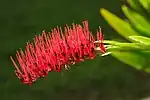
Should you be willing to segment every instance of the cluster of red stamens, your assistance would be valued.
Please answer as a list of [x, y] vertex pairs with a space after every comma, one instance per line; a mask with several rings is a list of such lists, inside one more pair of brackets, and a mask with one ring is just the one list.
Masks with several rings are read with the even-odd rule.
[[[15, 67], [15, 72], [18, 78], [25, 84], [30, 84], [38, 79], [38, 78], [46, 76], [51, 71], [60, 72], [64, 66], [67, 71], [70, 64], [71, 65], [85, 60], [86, 59], [94, 59], [96, 55], [96, 50], [94, 50], [98, 47], [100, 48], [100, 52], [103, 53], [106, 51], [103, 44], [103, 37], [101, 31], [97, 31], [97, 38], [96, 40], [90, 31], [89, 32], [88, 26], [88, 22], [84, 20], [83, 24], [83, 28], [81, 25], [77, 25], [73, 24], [72, 27], [68, 26], [64, 27], [64, 32], [62, 32], [61, 28], [59, 28], [53, 29], [51, 33], [47, 33], [43, 31], [42, 35], [35, 36], [33, 40], [35, 41], [32, 43], [28, 42], [24, 51], [23, 50], [17, 51], [16, 56], [17, 59], [20, 66], [19, 68], [15, 61], [10, 57]], [[95, 41], [99, 41], [99, 43], [95, 45]]]

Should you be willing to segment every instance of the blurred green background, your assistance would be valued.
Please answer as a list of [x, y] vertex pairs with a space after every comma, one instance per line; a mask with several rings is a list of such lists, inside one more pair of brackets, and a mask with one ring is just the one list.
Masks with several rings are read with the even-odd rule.
[[37, 81], [31, 86], [21, 84], [17, 77], [14, 74], [14, 68], [12, 63], [9, 58], [10, 54], [14, 56], [16, 51], [20, 48], [24, 48], [25, 44], [28, 40], [32, 40], [35, 34], [40, 34], [44, 30], [49, 31], [58, 25], [64, 26], [65, 24], [80, 23], [85, 20], [89, 20], [89, 26], [91, 31], [95, 32], [99, 25], [103, 28], [103, 34], [105, 35], [105, 39], [117, 39], [121, 38], [107, 23], [102, 17], [99, 12], [99, 9], [103, 7], [116, 14], [122, 17], [124, 16], [121, 11], [120, 6], [124, 2], [120, 0], [0, 0], [0, 100], [139, 100], [144, 97], [150, 96], [150, 75], [143, 72], [137, 70], [127, 65], [120, 62], [112, 56], [100, 57], [99, 56], [95, 59], [80, 63], [70, 67], [72, 68], [68, 72], [64, 71], [61, 73], [49, 73], [49, 76], [44, 78]]

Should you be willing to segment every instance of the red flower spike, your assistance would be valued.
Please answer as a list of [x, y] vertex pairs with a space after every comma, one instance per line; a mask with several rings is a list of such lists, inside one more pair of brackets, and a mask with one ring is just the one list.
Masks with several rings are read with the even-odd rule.
[[[38, 78], [47, 76], [50, 71], [60, 72], [64, 67], [67, 71], [68, 70], [70, 65], [83, 61], [87, 59], [94, 59], [96, 55], [95, 47], [96, 48], [97, 48], [97, 44], [95, 44], [95, 39], [91, 32], [89, 31], [88, 27], [88, 23], [89, 22], [85, 21], [83, 23], [83, 27], [80, 25], [73, 24], [71, 29], [71, 27], [67, 25], [66, 26], [63, 34], [62, 29], [58, 27], [52, 30], [52, 32], [47, 33], [43, 30], [42, 35], [38, 35], [34, 37], [34, 41], [33, 43], [27, 42], [25, 50], [20, 50], [20, 52], [17, 51], [16, 56], [17, 59], [20, 66], [20, 68], [18, 65], [11, 56], [10, 58], [15, 66], [15, 72], [17, 77], [25, 84], [31, 84], [38, 79]], [[100, 49], [101, 54], [106, 52], [106, 50], [103, 44], [103, 36], [100, 28], [100, 31], [97, 31], [97, 36], [98, 46]]]

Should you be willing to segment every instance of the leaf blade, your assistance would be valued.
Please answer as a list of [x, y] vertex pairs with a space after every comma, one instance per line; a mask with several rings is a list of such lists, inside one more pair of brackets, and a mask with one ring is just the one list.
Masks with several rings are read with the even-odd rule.
[[121, 19], [115, 15], [106, 10], [107, 9], [102, 8], [101, 10], [100, 8], [100, 12], [104, 18], [111, 26], [112, 27], [121, 35], [127, 39], [128, 39], [128, 36], [138, 35], [138, 33], [131, 27], [129, 23]]
[[119, 60], [139, 70], [140, 70], [144, 67], [142, 66], [145, 65], [146, 61], [145, 63], [144, 57], [139, 55], [134, 52], [129, 51], [127, 52], [123, 52], [115, 51], [117, 52], [112, 52], [112, 55]]
[[147, 45], [150, 45], [150, 38], [142, 36], [130, 36], [129, 38], [134, 41], [137, 42]]
[[150, 36], [150, 32], [148, 31], [150, 27], [150, 24], [146, 18], [140, 14], [136, 12], [135, 12], [127, 7], [128, 6], [123, 5], [122, 8], [122, 9], [124, 13], [131, 23], [132, 25], [133, 23], [134, 28], [135, 26], [137, 30], [142, 31], [138, 33], [143, 33], [140, 35], [143, 35]]

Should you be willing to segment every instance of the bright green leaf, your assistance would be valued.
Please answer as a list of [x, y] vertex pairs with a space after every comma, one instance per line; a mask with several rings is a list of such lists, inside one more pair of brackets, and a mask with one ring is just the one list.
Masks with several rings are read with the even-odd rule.
[[139, 29], [137, 30], [142, 31], [142, 34], [140, 35], [145, 35], [150, 36], [150, 30], [149, 32], [150, 26], [150, 24], [146, 18], [138, 13], [135, 12], [131, 10], [126, 6], [124, 6], [126, 5], [122, 6], [122, 9], [125, 15], [126, 15], [133, 25], [134, 27], [135, 25], [136, 29]]
[[139, 2], [139, 0], [127, 0], [127, 1], [132, 8], [136, 10], [141, 12], [142, 11], [140, 6], [141, 6]]
[[107, 9], [102, 8], [101, 10], [100, 8], [100, 12], [107, 22], [121, 35], [128, 39], [128, 36], [138, 35], [138, 33], [134, 30], [133, 29], [128, 22], [125, 21], [121, 19], [115, 15], [106, 10]]
[[129, 38], [134, 41], [137, 42], [147, 45], [150, 45], [150, 38], [142, 36], [130, 36]]
[[146, 10], [150, 10], [150, 0], [140, 0], [140, 2]]
[[[144, 45], [140, 43], [124, 43], [110, 40], [104, 40], [104, 45], [105, 43], [106, 48], [108, 48], [112, 50], [125, 50], [123, 51], [128, 50], [147, 50], [148, 47], [150, 50], [150, 47], [146, 45]], [[132, 37], [131, 35], [130, 37]], [[132, 38], [131, 40], [133, 40]], [[135, 41], [135, 40], [134, 39], [134, 41]]]
[[117, 52], [112, 52], [112, 55], [115, 57], [119, 60], [129, 65], [135, 67], [133, 68], [139, 69], [139, 70], [143, 68], [144, 65], [145, 67], [146, 62], [144, 56], [142, 56], [134, 52], [129, 51], [127, 52], [123, 52], [115, 51]]
[[111, 52], [112, 56], [113, 56], [119, 60], [135, 68], [139, 70], [142, 70], [148, 73], [150, 73], [150, 63], [149, 65], [150, 61], [150, 51], [140, 51], [134, 50], [136, 51], [127, 51], [121, 52], [123, 51], [119, 52], [121, 51], [115, 51]]

